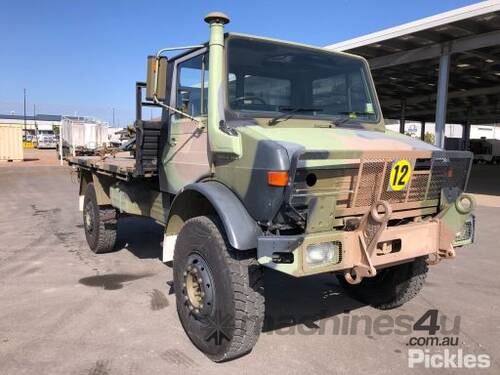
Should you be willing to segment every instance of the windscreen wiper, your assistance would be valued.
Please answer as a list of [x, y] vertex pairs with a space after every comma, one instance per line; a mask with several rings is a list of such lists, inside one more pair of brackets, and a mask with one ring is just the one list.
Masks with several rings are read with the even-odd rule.
[[339, 111], [341, 112], [336, 112], [336, 114], [343, 115], [348, 115], [347, 117], [336, 119], [332, 121], [332, 125], [333, 124], [337, 126], [344, 124], [345, 124], [351, 121], [356, 123], [357, 121], [356, 122], [357, 117], [350, 117], [354, 114], [355, 115], [374, 115], [374, 113], [368, 112], [347, 111]]
[[346, 123], [350, 121], [352, 121], [352, 119], [348, 117], [344, 117], [346, 118], [339, 118], [332, 120], [332, 124], [336, 126], [339, 126]]
[[307, 107], [279, 107], [279, 110], [284, 112], [268, 121], [268, 125], [275, 125], [282, 121], [285, 121], [294, 116], [294, 114], [301, 112], [318, 112], [323, 110], [321, 108]]
[[370, 112], [354, 111], [340, 111], [342, 112], [337, 112], [338, 114], [349, 115], [359, 115], [363, 116], [374, 115], [376, 114], [374, 112]]

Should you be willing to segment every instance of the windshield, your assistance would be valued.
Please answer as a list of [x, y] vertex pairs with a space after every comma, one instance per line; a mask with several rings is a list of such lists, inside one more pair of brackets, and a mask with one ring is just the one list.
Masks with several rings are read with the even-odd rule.
[[365, 65], [361, 60], [348, 56], [281, 43], [231, 36], [228, 42], [228, 100], [230, 108], [234, 111], [245, 113], [259, 117], [279, 117], [285, 119], [292, 117], [336, 118], [347, 118], [353, 121], [378, 122], [378, 114], [371, 85], [368, 80]]

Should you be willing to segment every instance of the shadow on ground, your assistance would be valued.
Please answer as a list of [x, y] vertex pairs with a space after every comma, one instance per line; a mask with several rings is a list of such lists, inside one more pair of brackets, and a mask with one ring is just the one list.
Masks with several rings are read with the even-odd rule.
[[141, 259], [161, 259], [162, 253], [162, 248], [161, 243], [163, 240], [163, 227], [151, 219], [138, 217], [122, 217], [118, 222], [118, 228], [117, 249], [128, 249], [132, 254]]
[[129, 282], [143, 278], [148, 277], [154, 275], [149, 273], [143, 274], [111, 274], [97, 275], [83, 278], [79, 280], [81, 284], [92, 287], [98, 287], [102, 288], [106, 290], [115, 290], [123, 288], [123, 283]]
[[[263, 332], [271, 332], [277, 330], [281, 330], [295, 326], [304, 326], [311, 330], [320, 329], [315, 322], [347, 313], [364, 306], [364, 305], [346, 296], [333, 274], [324, 274], [299, 278], [292, 277], [277, 271], [265, 269], [266, 316]], [[119, 220], [118, 231], [118, 248], [125, 248], [140, 259], [161, 259], [162, 250], [161, 243], [163, 239], [163, 228], [153, 220], [139, 217], [124, 217]], [[115, 274], [92, 277], [80, 280], [83, 285], [102, 287], [110, 290], [121, 288], [122, 283], [149, 276], [147, 275], [130, 275]], [[172, 283], [168, 283], [172, 289], [169, 294], [173, 294]]]
[[472, 167], [467, 190], [470, 193], [490, 195], [500, 196], [500, 165], [484, 165], [474, 164]]
[[266, 304], [266, 316], [263, 331], [268, 332], [276, 330], [281, 330], [298, 325], [303, 325], [311, 331], [321, 328], [317, 325], [318, 321], [343, 314], [347, 314], [365, 305], [348, 297], [338, 283], [334, 275], [330, 274], [324, 274], [299, 278], [292, 277], [277, 271], [265, 269]]

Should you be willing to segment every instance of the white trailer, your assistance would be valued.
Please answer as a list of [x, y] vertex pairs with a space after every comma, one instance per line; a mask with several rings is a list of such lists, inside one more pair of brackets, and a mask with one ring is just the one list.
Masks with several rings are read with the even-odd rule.
[[64, 156], [71, 155], [73, 156], [89, 154], [93, 154], [97, 148], [108, 145], [108, 124], [97, 120], [83, 117], [63, 117], [61, 124], [62, 153]]

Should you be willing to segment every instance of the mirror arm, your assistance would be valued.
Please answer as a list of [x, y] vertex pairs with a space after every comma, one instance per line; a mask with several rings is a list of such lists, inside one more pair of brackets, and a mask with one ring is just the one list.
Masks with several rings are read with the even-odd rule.
[[158, 100], [156, 93], [153, 98], [154, 103], [170, 111], [172, 111], [183, 116], [188, 118], [198, 123], [198, 127], [200, 128], [204, 128], [205, 126], [202, 120], [196, 118], [190, 115], [175, 108], [165, 104]]
[[173, 47], [163, 48], [157, 51], [156, 56], [158, 58], [165, 52], [180, 50], [185, 50], [189, 49], [202, 48], [206, 46], [204, 45], [193, 45], [189, 46]]
[[191, 45], [193, 46], [188, 46], [165, 48], [161, 49], [156, 53], [155, 70], [154, 89], [153, 102], [158, 105], [170, 111], [172, 111], [190, 119], [198, 123], [198, 128], [203, 128], [205, 127], [204, 123], [200, 120], [190, 115], [175, 108], [165, 104], [158, 100], [157, 96], [159, 63], [159, 59], [163, 53], [171, 51], [201, 48], [206, 47], [203, 45]]

